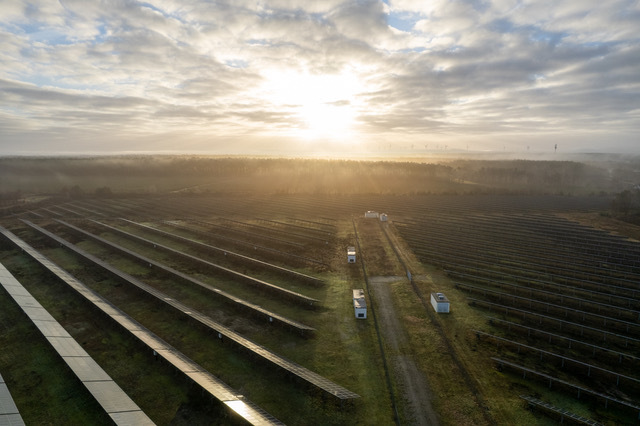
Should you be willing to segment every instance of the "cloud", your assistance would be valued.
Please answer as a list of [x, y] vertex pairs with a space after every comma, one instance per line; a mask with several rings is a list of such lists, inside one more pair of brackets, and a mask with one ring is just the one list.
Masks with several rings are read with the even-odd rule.
[[[544, 144], [550, 132], [575, 140], [588, 140], [606, 150], [614, 137], [622, 142], [633, 140], [640, 127], [640, 35], [640, 5], [632, 1], [436, 0], [427, 2], [415, 0], [375, 0], [308, 2], [289, 0], [267, 1], [187, 2], [168, 0], [141, 2], [131, 0], [97, 1], [64, 0], [60, 2], [7, 0], [0, 11], [0, 125], [1, 151], [10, 152], [15, 148], [58, 151], [67, 147], [111, 150], [124, 144], [143, 151], [169, 147], [172, 138], [181, 138], [188, 147], [211, 149], [217, 140], [225, 150], [231, 140], [251, 148], [293, 140], [314, 111], [353, 116], [351, 136], [365, 143], [420, 143], [421, 138], [460, 148], [481, 136], [518, 146], [523, 134], [534, 147], [536, 138]], [[338, 80], [351, 82], [341, 88], [345, 95], [323, 100], [321, 93], [332, 93], [329, 86], [310, 91], [295, 84], [335, 85]], [[285, 102], [268, 87], [297, 92], [296, 102]], [[636, 146], [622, 144], [616, 149], [637, 150]]]

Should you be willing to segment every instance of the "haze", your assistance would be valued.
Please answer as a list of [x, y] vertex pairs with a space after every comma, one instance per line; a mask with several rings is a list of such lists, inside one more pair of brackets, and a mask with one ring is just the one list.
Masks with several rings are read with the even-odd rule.
[[342, 155], [479, 151], [527, 153], [584, 152], [637, 153], [637, 135], [640, 128], [640, 2], [625, 0], [606, 1], [392, 1], [254, 2], [111, 1], [107, 2], [4, 0], [0, 12], [0, 155], [105, 153], [186, 153], [260, 155]]

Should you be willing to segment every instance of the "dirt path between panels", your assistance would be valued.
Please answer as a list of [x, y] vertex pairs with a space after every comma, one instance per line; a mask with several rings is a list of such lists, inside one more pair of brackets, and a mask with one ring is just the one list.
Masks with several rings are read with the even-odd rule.
[[412, 357], [409, 339], [398, 318], [393, 302], [393, 298], [389, 287], [391, 283], [408, 279], [400, 276], [378, 276], [369, 278], [370, 291], [375, 300], [376, 317], [385, 345], [390, 374], [394, 377], [401, 393], [397, 398], [403, 398], [399, 405], [404, 408], [404, 418], [410, 425], [439, 425], [439, 420], [431, 404], [431, 396], [429, 386], [423, 373], [418, 368]]
[[363, 266], [367, 277], [369, 293], [375, 308], [375, 319], [382, 341], [389, 375], [395, 385], [394, 396], [400, 423], [410, 425], [440, 425], [439, 417], [433, 408], [431, 390], [425, 374], [418, 368], [410, 338], [402, 323], [403, 314], [396, 310], [392, 286], [396, 283], [409, 284], [408, 278], [403, 275], [405, 268], [395, 252], [397, 250], [387, 238], [378, 221], [365, 219], [353, 221], [361, 250]]

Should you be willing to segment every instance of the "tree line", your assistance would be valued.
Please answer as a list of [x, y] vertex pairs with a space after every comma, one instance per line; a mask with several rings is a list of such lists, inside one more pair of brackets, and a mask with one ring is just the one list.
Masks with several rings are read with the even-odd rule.
[[102, 157], [48, 158], [26, 157], [0, 158], [0, 193], [9, 199], [19, 194], [38, 192], [56, 193], [69, 198], [88, 196], [108, 197], [125, 192], [152, 193], [177, 190], [223, 192], [298, 193], [371, 193], [404, 194], [446, 193], [476, 193], [502, 191], [541, 193], [571, 193], [575, 191], [611, 192], [616, 181], [609, 178], [604, 168], [573, 161], [483, 160], [466, 159], [432, 163], [416, 161], [387, 161], [323, 159], [251, 158], [190, 156], [131, 156], [127, 157]]

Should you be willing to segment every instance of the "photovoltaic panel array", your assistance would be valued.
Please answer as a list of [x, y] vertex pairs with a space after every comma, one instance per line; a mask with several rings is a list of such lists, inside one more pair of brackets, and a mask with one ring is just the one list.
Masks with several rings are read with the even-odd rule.
[[340, 400], [359, 399], [359, 395], [306, 368], [276, 354], [219, 323], [193, 309], [170, 297], [166, 294], [117, 269], [65, 240], [46, 230], [24, 219], [23, 222], [43, 233], [63, 245], [67, 247], [121, 278], [189, 316], [264, 359]]
[[[24, 426], [25, 424], [23, 420], [4, 380], [0, 374], [0, 426]], [[4, 271], [0, 271], [0, 279], [1, 279]]]
[[101, 243], [109, 246], [125, 254], [170, 274], [209, 290], [221, 297], [237, 305], [251, 310], [269, 320], [276, 323], [281, 323], [301, 332], [311, 332], [315, 329], [305, 325], [296, 321], [291, 320], [276, 313], [263, 308], [255, 304], [241, 299], [231, 294], [195, 279], [190, 276], [147, 257], [141, 255], [131, 250], [109, 241], [66, 222], [57, 220], [57, 222], [85, 235]]
[[[286, 289], [270, 283], [222, 266], [158, 243], [100, 222], [94, 221], [92, 222], [116, 232], [127, 236], [136, 240], [141, 241], [152, 246], [161, 248], [166, 251], [176, 255], [199, 263], [246, 282], [249, 282], [262, 288], [270, 290], [283, 296], [310, 306], [317, 305], [319, 300], [312, 298], [301, 293]], [[95, 236], [93, 238], [100, 238]]]
[[112, 419], [118, 424], [127, 425], [131, 424], [142, 425], [150, 425], [154, 424], [147, 416], [76, 341], [22, 285], [4, 266], [0, 263], [0, 283], [20, 307], [29, 317], [34, 324]]
[[[0, 232], [17, 246], [85, 298], [105, 313], [156, 353], [191, 379], [218, 400], [228, 407], [233, 414], [254, 425], [282, 425], [280, 421], [241, 395], [156, 335], [105, 299], [96, 293], [8, 230], [0, 226]], [[106, 386], [88, 389], [99, 397], [111, 398], [111, 401], [115, 401], [113, 388]], [[132, 425], [145, 424], [143, 421], [134, 419], [130, 421], [113, 415], [114, 421]], [[126, 413], [118, 413], [124, 417]]]
[[[318, 286], [325, 284], [321, 279], [263, 261], [238, 253], [225, 249], [217, 247], [189, 238], [168, 232], [161, 229], [126, 219], [121, 218], [122, 221], [150, 231], [176, 240], [183, 241], [193, 246], [214, 252], [222, 253], [226, 256], [235, 257], [244, 261], [265, 267], [267, 269], [279, 271], [291, 276], [297, 277], [302, 280], [313, 283]], [[92, 221], [98, 223], [100, 222], [94, 221]]]

